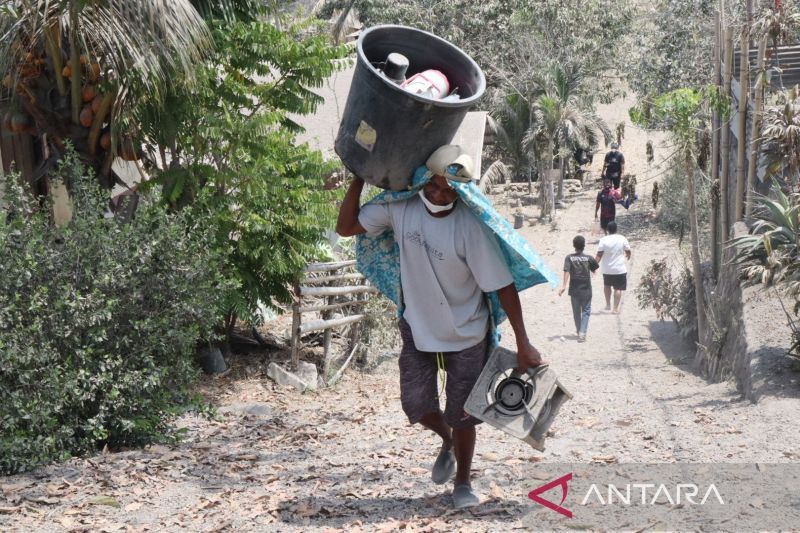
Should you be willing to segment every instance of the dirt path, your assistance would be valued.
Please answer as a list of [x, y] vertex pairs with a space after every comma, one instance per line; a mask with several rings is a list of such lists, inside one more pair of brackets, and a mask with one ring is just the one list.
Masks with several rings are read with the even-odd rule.
[[[693, 349], [678, 337], [673, 325], [657, 321], [651, 310], [639, 310], [630, 291], [619, 316], [602, 311], [602, 280], [594, 280], [595, 297], [587, 344], [576, 343], [568, 298], [540, 285], [522, 294], [530, 334], [575, 397], [562, 409], [543, 454], [485, 425], [479, 427], [473, 484], [486, 500], [481, 507], [459, 513], [450, 509], [449, 487], [432, 485], [428, 472], [438, 445], [434, 438], [416, 427], [409, 427], [400, 408], [396, 361], [390, 358], [370, 373], [351, 372], [334, 389], [305, 394], [279, 387], [261, 376], [246, 380], [210, 379], [205, 386], [217, 396], [221, 415], [215, 422], [188, 416], [181, 421], [188, 434], [182, 444], [73, 460], [23, 476], [3, 478], [0, 505], [0, 529], [7, 531], [314, 531], [334, 530], [503, 531], [528, 528], [525, 521], [536, 507], [525, 495], [542, 478], [541, 463], [788, 462], [800, 458], [796, 413], [800, 404], [796, 394], [767, 396], [757, 405], [741, 401], [730, 383], [708, 385], [688, 368]], [[558, 272], [576, 232], [587, 234], [592, 219], [594, 190], [569, 198], [569, 205], [557, 218], [555, 231], [548, 225], [525, 226], [522, 233]], [[633, 248], [631, 290], [650, 259], [680, 254], [676, 241], [653, 228], [648, 207], [647, 186], [640, 189], [641, 199], [631, 211], [620, 214], [620, 232], [628, 237]], [[623, 147], [631, 171], [644, 175], [644, 134], [629, 127]], [[624, 118], [624, 104], [600, 109], [612, 126]], [[504, 345], [514, 347], [510, 328], [504, 327]], [[595, 252], [595, 239], [589, 239], [588, 252]], [[657, 154], [668, 150], [657, 144]]]

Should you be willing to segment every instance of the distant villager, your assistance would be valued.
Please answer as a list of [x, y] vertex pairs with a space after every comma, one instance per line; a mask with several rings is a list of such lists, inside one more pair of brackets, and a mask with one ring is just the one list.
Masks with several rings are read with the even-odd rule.
[[657, 210], [657, 206], [659, 197], [659, 187], [657, 182], [653, 184], [652, 195], [651, 194], [652, 200], [653, 208]]

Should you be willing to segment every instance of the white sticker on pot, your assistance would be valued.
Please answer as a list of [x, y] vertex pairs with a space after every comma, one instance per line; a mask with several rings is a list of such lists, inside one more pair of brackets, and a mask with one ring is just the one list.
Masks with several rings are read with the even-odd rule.
[[377, 131], [364, 121], [362, 120], [356, 133], [355, 140], [359, 145], [371, 153], [377, 140]]

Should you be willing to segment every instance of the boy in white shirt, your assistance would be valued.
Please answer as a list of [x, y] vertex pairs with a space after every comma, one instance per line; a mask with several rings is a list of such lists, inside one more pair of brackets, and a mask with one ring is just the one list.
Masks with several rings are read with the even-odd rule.
[[604, 292], [606, 303], [605, 310], [611, 310], [611, 291], [614, 290], [614, 306], [612, 312], [618, 314], [623, 291], [627, 289], [627, 274], [626, 259], [631, 260], [631, 249], [626, 237], [617, 234], [617, 225], [615, 221], [610, 221], [607, 227], [608, 235], [600, 239], [595, 260], [599, 263], [604, 280]]

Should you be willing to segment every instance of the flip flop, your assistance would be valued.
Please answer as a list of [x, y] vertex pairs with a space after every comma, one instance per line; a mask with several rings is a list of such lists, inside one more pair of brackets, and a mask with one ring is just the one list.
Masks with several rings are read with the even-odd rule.
[[470, 485], [458, 485], [454, 487], [452, 496], [454, 508], [458, 509], [462, 509], [476, 506], [480, 504], [480, 499], [473, 491]]
[[455, 472], [456, 468], [456, 459], [452, 447], [447, 448], [443, 445], [432, 468], [432, 472], [431, 476], [434, 483], [438, 484], [442, 484], [448, 481]]

